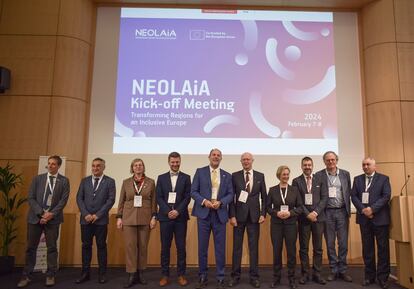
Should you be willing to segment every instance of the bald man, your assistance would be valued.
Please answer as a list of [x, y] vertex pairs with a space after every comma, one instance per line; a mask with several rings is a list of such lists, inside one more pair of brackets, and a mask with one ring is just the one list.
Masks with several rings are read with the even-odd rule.
[[254, 288], [259, 288], [260, 284], [258, 270], [258, 246], [260, 230], [260, 224], [264, 222], [266, 213], [265, 207], [267, 194], [264, 174], [257, 171], [253, 170], [253, 163], [254, 159], [252, 153], [246, 152], [241, 155], [241, 164], [243, 169], [232, 174], [233, 190], [235, 194], [235, 198], [229, 207], [230, 224], [234, 227], [233, 232], [232, 277], [228, 285], [232, 287], [239, 283], [241, 272], [241, 265], [243, 241], [244, 233], [247, 229], [249, 251], [250, 271], [249, 269], [250, 279], [250, 283]]
[[[388, 279], [390, 271], [389, 235], [390, 213], [390, 208], [389, 203], [391, 196], [391, 188], [388, 176], [376, 172], [376, 164], [373, 158], [367, 157], [362, 162], [362, 168], [365, 173], [355, 177], [351, 193], [352, 201], [357, 210], [356, 223], [360, 225], [362, 244], [362, 250], [365, 267], [365, 277], [362, 285], [365, 286], [375, 283], [376, 278], [381, 288], [388, 289]], [[377, 264], [375, 264], [375, 242], [377, 245]]]

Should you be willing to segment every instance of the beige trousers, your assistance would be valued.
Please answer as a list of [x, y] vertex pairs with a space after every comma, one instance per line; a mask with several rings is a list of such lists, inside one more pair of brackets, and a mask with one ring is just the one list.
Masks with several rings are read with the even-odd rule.
[[149, 225], [140, 225], [130, 226], [124, 225], [123, 228], [125, 247], [125, 252], [126, 256], [125, 260], [126, 264], [126, 273], [134, 273], [138, 270], [142, 270], [146, 269], [147, 263], [148, 244], [149, 238]]

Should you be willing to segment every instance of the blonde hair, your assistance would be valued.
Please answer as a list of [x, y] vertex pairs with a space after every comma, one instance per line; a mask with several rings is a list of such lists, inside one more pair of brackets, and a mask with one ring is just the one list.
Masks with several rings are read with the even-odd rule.
[[135, 173], [133, 171], [133, 167], [135, 163], [140, 162], [142, 163], [144, 169], [143, 173], [145, 173], [145, 164], [143, 160], [139, 158], [136, 158], [132, 160], [130, 167], [130, 172], [131, 174]]
[[283, 170], [287, 169], [289, 172], [290, 174], [290, 169], [289, 167], [285, 165], [282, 165], [278, 167], [276, 174], [277, 177], [280, 181], [280, 177], [283, 171]]

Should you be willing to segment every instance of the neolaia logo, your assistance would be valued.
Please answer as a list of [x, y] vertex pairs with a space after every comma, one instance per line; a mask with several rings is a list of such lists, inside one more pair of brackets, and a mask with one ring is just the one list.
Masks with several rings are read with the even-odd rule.
[[176, 33], [174, 29], [150, 29], [142, 28], [140, 29], [135, 29], [135, 38], [162, 38], [175, 39], [176, 37]]

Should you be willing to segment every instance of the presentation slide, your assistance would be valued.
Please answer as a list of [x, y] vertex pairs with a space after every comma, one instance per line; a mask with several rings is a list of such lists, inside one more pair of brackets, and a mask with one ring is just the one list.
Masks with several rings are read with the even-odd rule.
[[204, 154], [213, 147], [219, 147], [228, 154], [239, 154], [246, 151], [261, 155], [320, 155], [329, 150], [338, 151], [338, 127], [333, 12], [325, 12], [179, 9], [122, 8], [120, 15], [113, 143], [113, 153], [167, 154], [173, 150], [185, 154]]

